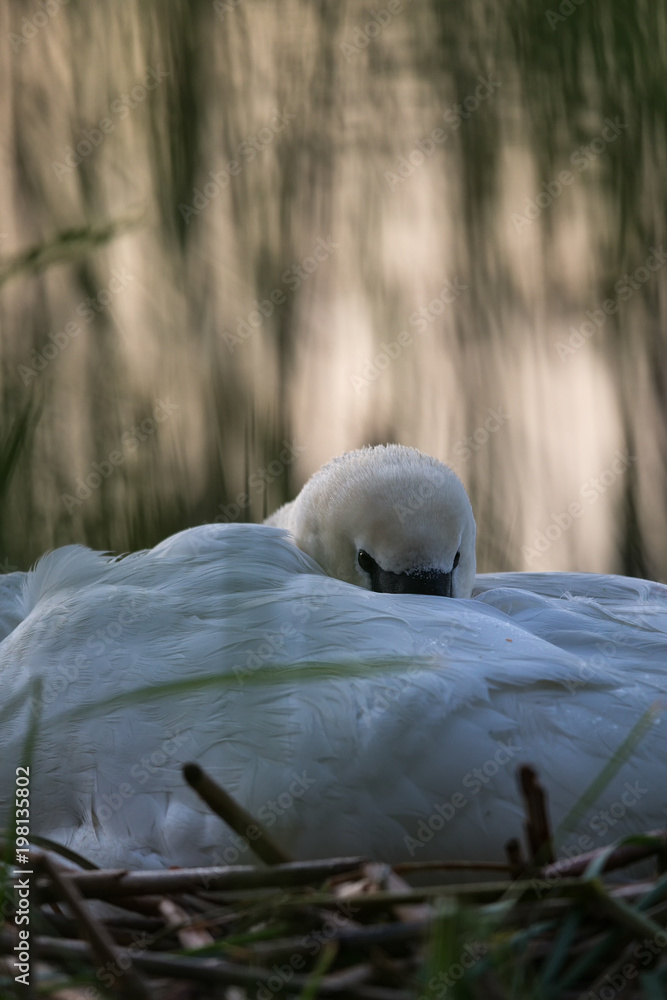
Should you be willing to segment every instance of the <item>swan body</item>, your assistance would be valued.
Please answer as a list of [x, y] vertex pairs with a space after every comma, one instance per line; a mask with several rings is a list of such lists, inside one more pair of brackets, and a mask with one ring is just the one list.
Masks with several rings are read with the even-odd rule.
[[[44, 556], [31, 572], [3, 577], [0, 595], [2, 706], [0, 710], [0, 824], [9, 816], [17, 767], [30, 765], [31, 831], [64, 844], [102, 866], [150, 867], [254, 862], [251, 844], [228, 831], [183, 781], [181, 764], [194, 759], [256, 816], [295, 859], [359, 853], [389, 861], [437, 859], [502, 860], [505, 840], [521, 834], [523, 818], [515, 771], [522, 761], [535, 765], [548, 791], [551, 815], [558, 826], [647, 710], [655, 710], [646, 731], [603, 792], [563, 842], [569, 851], [590, 850], [625, 834], [667, 825], [664, 772], [667, 755], [667, 723], [661, 713], [667, 692], [667, 586], [620, 577], [579, 574], [497, 574], [477, 576], [473, 597], [450, 600], [427, 593], [382, 593], [329, 576], [281, 527], [231, 524], [193, 527], [149, 550], [119, 559], [71, 545]], [[454, 576], [451, 542], [436, 546], [436, 563], [426, 555], [416, 566], [392, 560], [385, 538], [364, 536], [353, 547], [367, 545], [382, 568], [398, 574], [438, 567]], [[39, 734], [31, 761], [25, 759], [25, 739], [32, 720]]]

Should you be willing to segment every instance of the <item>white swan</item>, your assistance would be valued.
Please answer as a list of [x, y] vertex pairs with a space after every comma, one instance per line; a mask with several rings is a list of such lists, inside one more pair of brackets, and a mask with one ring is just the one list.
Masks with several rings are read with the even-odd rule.
[[[74, 545], [49, 553], [28, 573], [2, 579], [0, 620], [7, 633], [0, 646], [0, 822], [8, 817], [17, 767], [26, 766], [24, 737], [37, 710], [39, 736], [31, 766], [31, 830], [67, 845], [102, 865], [150, 866], [253, 862], [252, 844], [231, 834], [184, 783], [180, 765], [194, 759], [265, 824], [285, 849], [298, 859], [357, 852], [384, 859], [501, 859], [504, 841], [521, 833], [522, 817], [515, 771], [523, 760], [535, 764], [548, 788], [553, 819], [559, 824], [648, 708], [667, 695], [667, 586], [623, 578], [577, 574], [505, 574], [477, 577], [474, 599], [449, 600], [426, 594], [370, 592], [368, 584], [432, 583], [436, 591], [451, 572], [451, 592], [468, 592], [465, 574], [474, 556], [474, 523], [458, 480], [431, 459], [392, 448], [355, 453], [325, 468], [305, 487], [300, 499], [273, 517], [294, 526], [297, 540], [361, 587], [330, 577], [274, 525], [214, 525], [185, 530], [148, 551], [116, 560]], [[666, 825], [665, 767], [667, 736], [665, 720], [659, 715], [566, 842], [567, 850], [589, 850], [621, 835]], [[427, 483], [442, 484], [442, 495], [410, 507], [419, 492], [420, 468]], [[432, 517], [434, 545], [410, 560], [405, 537], [426, 541]], [[414, 516], [396, 520], [386, 498], [403, 498]], [[347, 468], [355, 479], [353, 502], [346, 496]], [[386, 459], [389, 475], [364, 476], [364, 468], [381, 469]], [[34, 696], [37, 678], [43, 683], [39, 706]], [[332, 524], [336, 539], [322, 542]], [[407, 475], [401, 488], [402, 455]]]
[[330, 576], [379, 592], [427, 594], [451, 597], [470, 597], [476, 570], [475, 546], [476, 528], [470, 501], [458, 475], [440, 462], [406, 446], [390, 445], [349, 452], [324, 466], [309, 480], [297, 498], [274, 513], [265, 523], [290, 530], [298, 546], [315, 560]]

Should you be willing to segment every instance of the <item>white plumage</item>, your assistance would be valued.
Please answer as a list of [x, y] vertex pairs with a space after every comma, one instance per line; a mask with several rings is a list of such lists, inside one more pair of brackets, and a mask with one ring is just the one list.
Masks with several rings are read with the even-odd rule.
[[[521, 833], [523, 823], [515, 772], [520, 762], [534, 763], [549, 791], [552, 816], [558, 825], [648, 708], [655, 705], [657, 718], [568, 841], [589, 850], [629, 832], [667, 825], [665, 774], [667, 731], [660, 709], [667, 693], [667, 587], [643, 581], [581, 574], [502, 574], [477, 577], [473, 599], [453, 600], [421, 593], [375, 593], [328, 576], [276, 526], [216, 525], [186, 530], [146, 552], [115, 559], [72, 545], [46, 555], [29, 574], [12, 574], [0, 580], [0, 668], [4, 696], [0, 716], [0, 820], [6, 820], [31, 714], [36, 708], [34, 683], [42, 678], [38, 741], [31, 767], [31, 830], [65, 844], [103, 865], [153, 866], [252, 862], [253, 852], [212, 815], [183, 781], [181, 764], [195, 759], [263, 822], [282, 845], [298, 859], [360, 852], [387, 860], [440, 858], [501, 859], [504, 841]], [[411, 576], [436, 564], [384, 566], [388, 537], [370, 554], [383, 571]], [[435, 545], [440, 571], [450, 572], [462, 535]], [[415, 513], [419, 534], [432, 507]]]

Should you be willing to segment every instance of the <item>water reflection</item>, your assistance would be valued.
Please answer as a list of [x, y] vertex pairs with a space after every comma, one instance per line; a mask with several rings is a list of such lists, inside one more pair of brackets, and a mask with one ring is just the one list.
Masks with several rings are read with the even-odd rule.
[[665, 9], [588, 0], [579, 4], [393, 1], [372, 13], [358, 0], [173, 2], [167, 5], [129, 0], [120, 8], [72, 2], [65, 5], [6, 5], [0, 13], [0, 31], [13, 55], [0, 64], [3, 146], [0, 221], [3, 427], [1, 560], [24, 567], [47, 547], [76, 540], [119, 551], [149, 545], [183, 526], [217, 518], [259, 519], [289, 496], [327, 457], [366, 442], [401, 440], [452, 463], [467, 483], [478, 519], [480, 568], [615, 570], [667, 578], [665, 366]]

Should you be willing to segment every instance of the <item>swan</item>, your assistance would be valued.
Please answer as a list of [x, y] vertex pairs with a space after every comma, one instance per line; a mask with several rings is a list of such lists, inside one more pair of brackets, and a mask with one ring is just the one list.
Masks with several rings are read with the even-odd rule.
[[[30, 829], [105, 867], [151, 868], [255, 862], [251, 840], [230, 832], [183, 781], [182, 764], [195, 760], [266, 827], [273, 839], [297, 860], [349, 853], [385, 860], [503, 860], [503, 843], [521, 833], [524, 817], [515, 773], [522, 762], [534, 764], [546, 786], [561, 851], [572, 857], [631, 833], [667, 825], [664, 785], [667, 731], [662, 710], [667, 692], [667, 586], [618, 576], [554, 573], [475, 574], [475, 521], [463, 486], [451, 469], [413, 449], [390, 446], [351, 452], [316, 473], [297, 498], [262, 524], [212, 524], [186, 529], [148, 550], [117, 558], [73, 544], [45, 554], [30, 572], [10, 574], [0, 580], [0, 677], [0, 823], [8, 822], [18, 768], [30, 768]], [[600, 795], [571, 821], [572, 809], [643, 718], [644, 735], [624, 752]], [[31, 725], [37, 734], [32, 753], [26, 747]]]
[[309, 480], [295, 500], [280, 507], [265, 523], [289, 530], [299, 548], [306, 552], [328, 575], [378, 592], [428, 594], [452, 597], [470, 597], [476, 570], [475, 544], [476, 528], [472, 508], [463, 484], [454, 471], [437, 460], [405, 446], [389, 445], [349, 452], [324, 466]]

